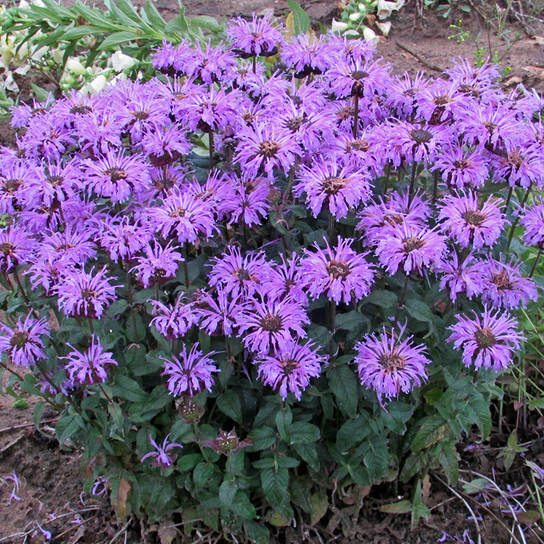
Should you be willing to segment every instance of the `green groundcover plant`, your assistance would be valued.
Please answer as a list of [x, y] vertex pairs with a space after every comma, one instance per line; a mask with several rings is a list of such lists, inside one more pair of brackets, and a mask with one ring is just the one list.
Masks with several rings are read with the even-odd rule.
[[544, 181], [542, 100], [538, 95], [501, 92], [496, 67], [457, 60], [442, 79], [393, 77], [370, 43], [334, 35], [285, 37], [282, 25], [268, 16], [233, 20], [228, 26], [226, 44], [165, 43], [151, 55], [159, 76], [145, 83], [124, 81], [93, 96], [74, 92], [60, 99], [13, 108], [12, 125], [20, 130], [16, 149], [0, 149], [0, 211], [8, 220], [0, 232], [1, 303], [6, 316], [0, 337], [3, 366], [24, 391], [43, 397], [34, 414], [37, 424], [47, 402], [63, 414], [55, 427], [60, 443], [81, 447], [88, 477], [86, 490], [98, 494], [109, 488], [118, 516], [146, 516], [153, 522], [180, 511], [187, 528], [200, 523], [225, 532], [244, 532], [256, 542], [268, 542], [268, 525], [288, 525], [301, 518], [314, 524], [344, 501], [355, 518], [366, 486], [382, 483], [414, 482], [415, 496], [406, 503], [415, 521], [428, 512], [421, 501], [421, 479], [431, 468], [440, 467], [453, 484], [459, 475], [456, 443], [470, 431], [486, 441], [492, 425], [490, 402], [502, 394], [495, 378], [523, 356], [524, 336], [515, 317], [519, 309], [538, 305], [538, 286], [533, 278], [544, 243], [544, 203], [536, 196]]

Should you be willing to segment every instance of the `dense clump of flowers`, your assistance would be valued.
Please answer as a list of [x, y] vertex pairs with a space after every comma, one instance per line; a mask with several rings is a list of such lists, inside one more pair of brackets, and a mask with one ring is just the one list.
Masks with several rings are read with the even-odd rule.
[[51, 336], [45, 319], [34, 319], [29, 313], [24, 320], [19, 319], [16, 325], [13, 329], [4, 324], [0, 323], [0, 330], [4, 333], [0, 337], [0, 354], [6, 354], [9, 361], [18, 366], [30, 367], [38, 361], [46, 358], [42, 336]]

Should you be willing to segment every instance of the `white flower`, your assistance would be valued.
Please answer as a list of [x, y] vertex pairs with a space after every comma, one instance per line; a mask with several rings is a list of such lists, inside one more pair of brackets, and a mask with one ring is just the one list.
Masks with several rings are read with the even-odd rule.
[[71, 56], [66, 63], [66, 70], [67, 70], [77, 75], [89, 75], [89, 72], [87, 70], [79, 60]]
[[379, 42], [379, 38], [375, 33], [373, 30], [368, 27], [365, 27], [363, 31], [363, 36], [365, 40], [371, 42], [376, 46]]
[[332, 21], [331, 30], [334, 32], [341, 32], [345, 31], [348, 27], [349, 26], [347, 23], [333, 19]]
[[111, 57], [111, 63], [113, 68], [116, 72], [120, 72], [128, 68], [130, 68], [137, 62], [136, 59], [124, 54], [120, 51], [116, 51]]

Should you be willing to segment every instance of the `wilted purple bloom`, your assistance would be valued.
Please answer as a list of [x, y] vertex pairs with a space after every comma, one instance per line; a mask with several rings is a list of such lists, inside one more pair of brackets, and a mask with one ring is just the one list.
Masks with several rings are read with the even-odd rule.
[[544, 240], [544, 199], [540, 196], [537, 203], [525, 209], [521, 218], [520, 223], [525, 229], [523, 236], [524, 244], [542, 247]]
[[400, 225], [404, 224], [415, 229], [421, 229], [425, 227], [426, 219], [431, 215], [431, 211], [429, 207], [417, 194], [413, 196], [411, 200], [408, 193], [400, 193], [396, 192], [388, 195], [389, 200], [386, 202], [382, 196], [376, 203], [366, 206], [357, 216], [360, 220], [356, 227], [356, 230], [361, 230], [366, 244], [371, 246], [376, 245], [389, 229], [393, 229], [396, 225]]
[[175, 236], [180, 243], [188, 242], [195, 243], [201, 235], [207, 239], [211, 237], [216, 228], [211, 205], [187, 192], [182, 192], [177, 188], [173, 188], [160, 206], [155, 206], [149, 210], [149, 216], [152, 229], [157, 232], [165, 239]]
[[164, 249], [160, 244], [156, 243], [152, 246], [148, 242], [144, 249], [146, 255], [138, 258], [138, 265], [132, 268], [130, 272], [135, 272], [137, 279], [142, 282], [143, 286], [146, 288], [157, 283], [161, 284], [176, 276], [178, 265], [177, 263], [183, 261], [181, 254], [174, 249], [168, 244]]
[[491, 368], [496, 372], [506, 369], [512, 362], [513, 352], [520, 348], [521, 342], [526, 339], [517, 330], [518, 322], [506, 312], [500, 314], [498, 310], [494, 315], [486, 307], [480, 317], [476, 312], [473, 319], [463, 315], [456, 315], [458, 322], [448, 328], [453, 332], [447, 340], [454, 343], [455, 350], [463, 350], [462, 360], [466, 367], [474, 366], [477, 370], [482, 367]]
[[70, 379], [74, 380], [81, 385], [91, 385], [105, 382], [108, 376], [107, 372], [110, 365], [117, 366], [117, 362], [112, 358], [113, 354], [104, 350], [100, 343], [100, 339], [93, 334], [89, 348], [83, 354], [68, 343], [67, 344], [72, 350], [67, 356], [60, 358], [67, 360], [65, 369]]
[[384, 395], [389, 399], [396, 397], [402, 392], [408, 393], [415, 387], [421, 386], [423, 381], [427, 379], [426, 366], [431, 362], [426, 356], [424, 345], [414, 345], [411, 336], [401, 341], [405, 328], [401, 328], [397, 335], [395, 331], [387, 332], [384, 326], [383, 332], [379, 336], [372, 334], [366, 335], [363, 340], [355, 345], [358, 353], [355, 360], [362, 385], [375, 392], [380, 399]]
[[141, 225], [128, 215], [120, 218], [113, 219], [108, 216], [103, 225], [104, 230], [99, 234], [99, 243], [109, 254], [113, 262], [119, 259], [126, 262], [131, 261], [134, 257], [152, 238], [146, 227]]
[[435, 163], [430, 169], [432, 171], [439, 170], [444, 180], [450, 188], [463, 189], [467, 187], [471, 189], [478, 189], [484, 185], [489, 174], [488, 161], [483, 153], [478, 151], [468, 152], [463, 147], [454, 145], [447, 149], [443, 149], [441, 154], [437, 157]]
[[441, 273], [440, 282], [440, 288], [443, 289], [447, 288], [450, 299], [455, 302], [459, 294], [463, 293], [470, 299], [482, 293], [486, 286], [484, 278], [485, 274], [481, 267], [482, 261], [476, 259], [474, 255], [470, 254], [460, 263], [457, 253], [454, 252], [434, 267], [434, 271]]
[[529, 300], [538, 301], [538, 294], [533, 280], [522, 276], [520, 269], [520, 264], [513, 263], [509, 264], [497, 261], [491, 257], [481, 266], [484, 273], [485, 288], [482, 294], [482, 298], [483, 302], [496, 308], [503, 307], [507, 309], [513, 309], [518, 308], [521, 302], [525, 307]]
[[224, 288], [218, 286], [213, 296], [212, 294], [202, 291], [197, 292], [198, 297], [196, 303], [198, 309], [198, 313], [201, 317], [200, 328], [205, 331], [208, 335], [221, 334], [229, 337], [233, 335], [233, 332], [236, 325], [236, 315], [245, 307], [239, 296], [231, 296], [232, 292], [228, 291]]
[[40, 257], [50, 257], [54, 259], [60, 260], [69, 265], [83, 265], [89, 260], [95, 258], [97, 254], [95, 241], [91, 240], [92, 233], [72, 226], [67, 226], [63, 232], [58, 231], [44, 237], [40, 243]]
[[296, 72], [295, 77], [305, 77], [311, 73], [320, 74], [328, 70], [330, 66], [336, 62], [336, 56], [337, 52], [335, 47], [328, 44], [322, 36], [311, 36], [308, 34], [301, 34], [292, 37], [290, 41], [285, 42], [282, 47], [281, 59], [288, 67], [292, 67]]
[[264, 384], [278, 390], [281, 397], [285, 400], [289, 393], [293, 393], [297, 400], [301, 401], [302, 393], [308, 386], [312, 377], [318, 377], [321, 372], [321, 366], [327, 362], [327, 357], [318, 354], [314, 349], [315, 345], [311, 342], [302, 345], [292, 339], [281, 345], [270, 355], [262, 355], [256, 359], [255, 363], [258, 364], [258, 375]]
[[193, 396], [206, 389], [210, 392], [214, 382], [212, 374], [219, 371], [211, 357], [216, 352], [210, 352], [207, 356], [198, 348], [200, 343], [196, 342], [191, 348], [188, 353], [184, 343], [178, 358], [174, 356], [170, 357], [174, 360], [172, 361], [162, 358], [165, 362], [165, 369], [162, 375], [168, 376], [168, 389], [172, 395], [176, 397], [181, 395], [188, 396]]
[[234, 246], [228, 246], [222, 256], [215, 259], [215, 263], [209, 275], [209, 282], [210, 286], [220, 286], [234, 298], [240, 295], [249, 296], [261, 291], [263, 281], [267, 276], [270, 267], [265, 258], [264, 254], [260, 253], [249, 252], [243, 257], [238, 247]]
[[150, 452], [143, 456], [141, 460], [142, 462], [148, 458], [154, 458], [153, 464], [164, 470], [172, 466], [178, 455], [169, 455], [168, 452], [175, 448], [183, 448], [182, 444], [174, 443], [168, 443], [170, 433], [166, 436], [161, 446], [157, 444], [150, 434], [149, 437], [150, 442], [156, 451]]
[[118, 286], [112, 286], [109, 282], [106, 276], [106, 269], [102, 269], [93, 276], [94, 268], [88, 273], [83, 270], [69, 270], [63, 281], [57, 285], [56, 290], [58, 297], [58, 307], [67, 315], [71, 317], [76, 316], [88, 317], [94, 319], [99, 319], [112, 302], [116, 299], [115, 290]]
[[286, 174], [295, 162], [295, 157], [300, 156], [302, 152], [294, 136], [290, 130], [284, 129], [271, 124], [256, 123], [254, 127], [244, 127], [238, 135], [240, 142], [238, 146], [235, 162], [239, 163], [242, 171], [250, 175], [256, 175], [263, 171], [269, 178], [273, 178], [273, 170], [281, 167]]
[[401, 267], [406, 275], [416, 271], [421, 272], [422, 268], [440, 263], [446, 250], [444, 237], [436, 233], [434, 229], [412, 227], [406, 224], [401, 224], [385, 232], [384, 236], [379, 239], [376, 251], [380, 264], [386, 268], [389, 274], [395, 274]]
[[339, 239], [336, 247], [331, 248], [326, 241], [326, 249], [322, 249], [315, 243], [316, 252], [305, 251], [305, 256], [300, 263], [301, 284], [307, 289], [310, 296], [315, 299], [324, 294], [330, 299], [338, 303], [342, 302], [347, 303], [360, 300], [364, 297], [369, 295], [374, 276], [371, 266], [365, 259], [363, 255], [359, 254], [351, 248], [352, 239]]
[[36, 249], [37, 245], [34, 239], [30, 238], [26, 232], [13, 225], [4, 230], [0, 230], [0, 271], [6, 274], [14, 271], [19, 264], [26, 264], [29, 260], [34, 249]]
[[280, 255], [282, 262], [271, 265], [262, 284], [262, 290], [264, 295], [271, 301], [290, 299], [302, 306], [308, 306], [308, 297], [302, 280], [303, 272], [300, 267], [300, 260], [296, 255], [287, 261], [282, 254]]
[[149, 177], [146, 164], [136, 156], [125, 156], [122, 151], [116, 154], [112, 152], [108, 152], [106, 156], [101, 158], [96, 161], [88, 161], [86, 164], [85, 174], [87, 183], [90, 189], [99, 197], [109, 197], [113, 203], [126, 201], [132, 194], [141, 192], [147, 186]]
[[476, 194], [470, 192], [459, 196], [447, 195], [439, 211], [438, 220], [443, 222], [440, 227], [442, 232], [449, 234], [460, 247], [466, 248], [471, 245], [475, 248], [481, 248], [485, 246], [492, 247], [500, 235], [506, 222], [498, 204], [502, 204], [502, 199], [490, 198], [481, 205], [478, 202], [478, 198]]
[[227, 26], [227, 35], [230, 42], [235, 53], [241, 54], [243, 57], [254, 56], [269, 56], [277, 53], [277, 46], [283, 42], [283, 34], [282, 36], [283, 25], [269, 15], [268, 14], [263, 17], [257, 17], [254, 13], [251, 21], [247, 21], [239, 17], [230, 21]]
[[302, 338], [307, 336], [303, 326], [311, 322], [303, 308], [292, 300], [272, 301], [251, 299], [247, 307], [236, 315], [236, 321], [245, 346], [249, 349], [259, 354], [266, 355], [272, 350], [276, 350], [293, 338]]
[[24, 320], [19, 319], [14, 329], [10, 328], [4, 324], [0, 322], [0, 329], [4, 334], [0, 336], [0, 354], [6, 353], [9, 361], [18, 366], [28, 367], [34, 364], [38, 361], [46, 358], [43, 341], [40, 337], [42, 335], [50, 336], [47, 324], [47, 319], [43, 318], [38, 320], [30, 316], [33, 314], [29, 313]]
[[184, 294], [182, 293], [177, 299], [174, 306], [164, 304], [159, 301], [152, 300], [148, 301], [154, 306], [154, 313], [156, 316], [151, 321], [150, 325], [155, 327], [166, 339], [181, 338], [199, 321], [200, 313], [195, 307], [195, 303], [184, 303]]
[[299, 171], [299, 180], [292, 190], [297, 197], [306, 194], [306, 201], [314, 217], [318, 216], [322, 209], [326, 206], [335, 218], [340, 219], [346, 217], [349, 211], [368, 200], [370, 193], [370, 184], [367, 175], [359, 171], [343, 165], [334, 157], [327, 159], [315, 159], [310, 167], [302, 166]]

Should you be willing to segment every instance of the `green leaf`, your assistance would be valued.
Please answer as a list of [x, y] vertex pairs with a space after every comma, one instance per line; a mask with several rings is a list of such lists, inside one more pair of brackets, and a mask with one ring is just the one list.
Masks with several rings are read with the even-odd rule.
[[266, 450], [270, 449], [276, 440], [276, 434], [273, 428], [269, 427], [263, 427], [254, 430], [249, 434], [253, 441], [252, 451], [259, 451]]
[[398, 298], [396, 294], [390, 291], [381, 290], [377, 290], [371, 292], [369, 296], [363, 299], [363, 304], [371, 303], [375, 305], [385, 309], [395, 307], [398, 302]]
[[122, 375], [115, 378], [115, 383], [112, 387], [113, 395], [134, 402], [140, 402], [142, 403], [146, 401], [149, 395], [145, 392], [135, 380]]
[[238, 490], [230, 507], [233, 512], [238, 515], [245, 519], [249, 520], [258, 517], [254, 506], [250, 500], [248, 493], [246, 491]]
[[318, 427], [310, 423], [296, 422], [288, 426], [288, 432], [289, 440], [287, 440], [289, 444], [312, 444], [318, 441], [320, 437], [320, 431]]
[[202, 462], [195, 466], [193, 473], [193, 479], [195, 486], [200, 489], [203, 488], [211, 477], [214, 471], [214, 467], [211, 463]]
[[166, 34], [174, 33], [178, 33], [187, 34], [189, 31], [189, 27], [186, 19], [183, 13], [181, 15], [169, 21], [166, 25], [165, 30]]
[[312, 443], [297, 443], [291, 445], [291, 448], [309, 465], [311, 469], [317, 472], [320, 468], [320, 462], [318, 454], [316, 445]]
[[364, 412], [356, 417], [347, 420], [338, 431], [336, 441], [338, 448], [342, 451], [350, 450], [353, 446], [359, 443], [369, 435], [371, 429], [368, 423], [368, 415]]
[[388, 467], [391, 456], [387, 447], [387, 440], [384, 436], [373, 435], [372, 439], [368, 438], [357, 448], [356, 456], [361, 456], [364, 464], [367, 468], [370, 477], [376, 482], [380, 481], [385, 474]]
[[255, 521], [251, 521], [244, 524], [245, 529], [248, 537], [251, 540], [256, 544], [269, 544], [270, 534], [268, 528], [260, 523]]
[[392, 401], [387, 404], [387, 410], [381, 410], [380, 417], [386, 427], [395, 433], [403, 435], [406, 431], [406, 427], [405, 423], [411, 418], [415, 408], [411, 405], [397, 401]]
[[455, 442], [443, 440], [437, 446], [437, 451], [433, 457], [437, 458], [443, 468], [449, 482], [452, 486], [457, 484], [459, 473], [459, 468], [458, 466], [459, 456], [455, 447]]
[[37, 86], [33, 83], [31, 83], [31, 86], [33, 91], [36, 98], [39, 102], [46, 102], [49, 98], [51, 93], [48, 91]]
[[294, 29], [295, 35], [304, 34], [308, 33], [310, 28], [311, 22], [310, 18], [300, 4], [293, 0], [287, 0], [288, 5], [294, 16]]
[[261, 469], [273, 469], [276, 465], [276, 457], [270, 456], [272, 457], [266, 457], [253, 462], [252, 464], [254, 468]]
[[297, 459], [290, 457], [278, 457], [277, 460], [277, 464], [279, 467], [286, 468], [294, 468], [300, 465], [300, 461]]
[[380, 506], [378, 509], [380, 512], [398, 514], [402, 514], [407, 513], [412, 511], [412, 505], [409, 500], [402, 500], [397, 502]]
[[432, 513], [428, 509], [423, 502], [421, 482], [422, 481], [418, 480], [414, 494], [412, 506], [412, 515], [411, 526], [413, 531], [418, 524], [421, 517], [428, 519]]
[[203, 458], [200, 453], [189, 454], [183, 455], [179, 458], [177, 462], [177, 466], [180, 471], [188, 471], [192, 470], [201, 462]]
[[428, 454], [421, 452], [412, 453], [405, 462], [400, 475], [400, 480], [405, 483], [409, 481], [414, 475], [424, 473], [428, 467]]
[[141, 315], [133, 310], [128, 317], [126, 325], [126, 332], [127, 340], [132, 343], [138, 343], [144, 341], [146, 338], [146, 328], [144, 325]]
[[420, 322], [425, 322], [429, 323], [434, 326], [434, 315], [428, 305], [422, 301], [418, 299], [410, 299], [406, 301], [405, 308], [408, 314], [415, 319]]
[[38, 401], [35, 406], [34, 408], [33, 415], [33, 422], [37, 430], [39, 430], [40, 426], [41, 417], [45, 408], [45, 402], [43, 401]]
[[368, 321], [368, 318], [359, 312], [354, 310], [344, 314], [337, 314], [335, 321], [335, 325], [337, 329], [350, 330], [363, 329], [365, 325]]
[[291, 424], [292, 420], [292, 413], [290, 407], [286, 406], [285, 408], [277, 412], [276, 417], [276, 426], [281, 437], [285, 441], [289, 443], [290, 439], [287, 428]]
[[118, 46], [127, 44], [127, 42], [135, 41], [140, 37], [135, 32], [129, 31], [118, 31], [120, 32], [115, 32], [106, 37], [102, 42], [99, 47], [99, 51], [115, 50]]
[[290, 488], [291, 494], [291, 499], [293, 503], [301, 507], [307, 513], [311, 513], [311, 490], [309, 482], [305, 477], [301, 477], [303, 478], [298, 478], [291, 482]]
[[265, 497], [272, 507], [277, 507], [286, 501], [289, 502], [289, 494], [288, 490], [289, 480], [289, 473], [287, 469], [283, 468], [278, 468], [277, 471], [273, 469], [265, 469], [261, 471], [261, 481]]
[[223, 481], [219, 489], [219, 497], [221, 512], [223, 516], [226, 516], [230, 508], [234, 498], [238, 489], [238, 484], [232, 480]]
[[75, 435], [79, 430], [85, 428], [85, 424], [82, 418], [79, 414], [73, 414], [62, 417], [57, 423], [55, 429], [56, 434], [60, 445], [63, 445], [65, 441], [69, 439]]
[[449, 436], [451, 430], [449, 425], [441, 416], [429, 416], [422, 420], [422, 424], [411, 444], [411, 449], [414, 453], [430, 447]]
[[314, 324], [310, 324], [307, 329], [309, 339], [313, 340], [320, 346], [328, 349], [329, 344], [331, 340], [332, 336], [331, 332], [325, 327]]
[[314, 526], [324, 517], [328, 510], [329, 505], [326, 493], [314, 493], [311, 497], [311, 525]]
[[188, 23], [190, 27], [198, 29], [203, 29], [213, 33], [217, 33], [221, 31], [222, 27], [218, 21], [214, 17], [202, 15], [203, 16], [195, 16], [188, 19]]
[[123, 299], [119, 299], [111, 304], [106, 313], [108, 317], [114, 319], [121, 315], [128, 307], [128, 302]]
[[144, 9], [144, 13], [148, 23], [157, 31], [164, 31], [166, 26], [166, 22], [157, 9], [154, 4], [152, 0], [147, 0]]
[[239, 396], [237, 392], [232, 389], [230, 389], [217, 397], [217, 405], [220, 410], [225, 414], [238, 423], [242, 423], [243, 418], [241, 404]]
[[358, 397], [358, 382], [356, 377], [352, 370], [345, 364], [340, 366], [333, 366], [328, 369], [327, 376], [330, 387], [336, 398], [339, 408], [350, 417], [356, 417], [357, 413]]

